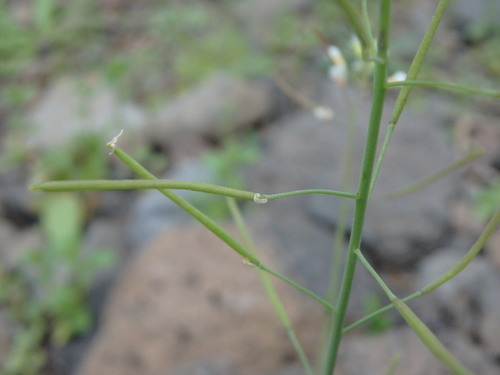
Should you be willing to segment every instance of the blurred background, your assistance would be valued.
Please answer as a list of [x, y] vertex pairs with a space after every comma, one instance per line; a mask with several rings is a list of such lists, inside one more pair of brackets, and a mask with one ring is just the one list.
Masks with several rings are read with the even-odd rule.
[[[355, 190], [370, 105], [370, 68], [361, 69], [352, 42], [352, 32], [332, 0], [71, 0], [0, 0], [0, 365], [3, 374], [146, 374], [289, 375], [303, 373], [254, 272], [218, 240], [157, 192], [98, 192], [52, 194], [29, 191], [29, 186], [46, 180], [136, 178], [104, 145], [123, 128], [119, 145], [160, 178], [209, 182], [265, 193], [312, 188]], [[367, 218], [364, 244], [368, 258], [402, 297], [429, 283], [455, 263], [479, 235], [489, 214], [500, 206], [500, 108], [498, 100], [419, 88], [414, 90], [406, 112], [396, 130]], [[265, 205], [241, 204], [262, 257], [275, 268], [322, 295], [328, 294], [332, 245], [342, 243], [350, 228], [335, 232], [344, 221], [338, 212], [352, 208], [329, 196], [304, 196], [270, 202]], [[478, 374], [500, 373], [500, 235], [497, 231], [471, 267], [453, 283], [410, 305], [451, 349]], [[453, 1], [420, 75], [421, 79], [456, 82], [494, 91], [500, 88], [500, 4], [497, 0]], [[447, 374], [393, 312], [347, 335], [338, 374], [384, 373], [396, 354], [403, 358], [396, 374]], [[390, 72], [406, 71], [434, 12], [437, 0], [394, 0]], [[308, 354], [314, 358], [321, 341], [322, 309], [277, 281], [287, 309]], [[360, 269], [347, 321], [351, 323], [387, 302], [367, 273]], [[414, 194], [389, 200], [384, 196], [437, 172], [479, 148], [485, 149], [482, 156]], [[188, 200], [233, 231], [225, 200], [201, 194], [180, 192]], [[329, 79], [328, 45], [338, 45], [347, 60], [348, 75], [343, 86]], [[389, 93], [385, 113], [389, 116], [398, 89]], [[370, 14], [376, 19], [375, 3]]]

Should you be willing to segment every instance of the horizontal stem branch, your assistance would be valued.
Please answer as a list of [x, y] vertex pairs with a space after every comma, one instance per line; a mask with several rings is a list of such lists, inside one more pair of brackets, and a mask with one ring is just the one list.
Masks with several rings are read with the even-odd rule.
[[[115, 190], [148, 189], [160, 189], [187, 190], [207, 193], [247, 200], [254, 200], [257, 193], [207, 183], [176, 180], [171, 180], [129, 179], [124, 180], [83, 180], [61, 181], [50, 181], [38, 184], [31, 187], [32, 190], [39, 190], [47, 192], [79, 191], [98, 190]], [[258, 194], [258, 198], [262, 200], [270, 200], [293, 196], [308, 194], [317, 194], [334, 195], [349, 198], [356, 199], [357, 195], [353, 193], [322, 189], [307, 189], [275, 194]]]
[[396, 309], [410, 327], [420, 339], [435, 356], [456, 375], [472, 375], [472, 373], [465, 367], [459, 361], [440, 341], [437, 337], [427, 326], [409, 307], [403, 300], [396, 297], [387, 285], [368, 262], [359, 249], [358, 248], [355, 252], [360, 261], [374, 278], [387, 295]]
[[455, 91], [467, 94], [476, 94], [496, 98], [500, 98], [500, 91], [496, 91], [480, 89], [461, 84], [454, 83], [448, 82], [430, 81], [422, 80], [405, 80], [385, 84], [388, 89], [406, 86], [419, 87], [425, 87]]
[[314, 194], [333, 195], [353, 199], [357, 199], [357, 194], [348, 192], [337, 191], [333, 190], [321, 189], [307, 189], [305, 190], [300, 190], [287, 192], [283, 193], [273, 194], [267, 194], [263, 196], [269, 200], [270, 200], [299, 195]]
[[169, 189], [188, 190], [226, 196], [240, 199], [253, 200], [255, 193], [251, 192], [207, 183], [176, 180], [162, 180], [140, 179], [126, 179], [124, 180], [83, 180], [61, 181], [51, 181], [32, 186], [31, 190], [40, 190], [48, 192], [77, 191], [100, 190], [121, 190], [154, 189]]

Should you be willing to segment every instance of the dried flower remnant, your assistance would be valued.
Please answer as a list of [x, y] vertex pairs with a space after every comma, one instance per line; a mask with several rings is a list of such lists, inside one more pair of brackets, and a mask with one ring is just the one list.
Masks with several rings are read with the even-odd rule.
[[109, 142], [105, 145], [111, 149], [110, 154], [110, 155], [113, 154], [116, 147], [116, 145], [120, 136], [123, 134], [123, 129], [121, 129], [119, 133], [109, 141]]

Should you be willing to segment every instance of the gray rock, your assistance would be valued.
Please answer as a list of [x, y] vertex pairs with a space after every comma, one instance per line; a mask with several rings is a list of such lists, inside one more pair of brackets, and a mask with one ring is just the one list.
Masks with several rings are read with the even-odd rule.
[[453, 23], [457, 26], [463, 38], [467, 41], [476, 41], [481, 40], [496, 31], [500, 30], [498, 23], [498, 16], [500, 13], [500, 3], [496, 0], [477, 0], [473, 1], [463, 0], [456, 0], [451, 3], [449, 12]]
[[[374, 255], [379, 262], [389, 267], [411, 264], [447, 240], [447, 213], [457, 188], [458, 173], [452, 174], [424, 189], [406, 197], [389, 200], [379, 199], [388, 193], [411, 184], [434, 173], [457, 159], [442, 127], [443, 115], [439, 108], [444, 104], [436, 98], [433, 104], [426, 109], [426, 113], [412, 113], [403, 116], [394, 135], [381, 170], [379, 179], [367, 212], [364, 240], [375, 251]], [[336, 117], [331, 124], [321, 123], [306, 112], [301, 112], [294, 116], [283, 120], [262, 135], [265, 150], [260, 163], [250, 171], [249, 179], [252, 190], [264, 193], [273, 193], [299, 189], [316, 188], [328, 188], [340, 190], [342, 173], [340, 169], [347, 138], [347, 126], [350, 116], [347, 104], [334, 90], [330, 90], [322, 101], [331, 103], [336, 112]], [[291, 199], [305, 199], [302, 208], [313, 218], [333, 228], [337, 222], [338, 198], [324, 195], [312, 195], [305, 198], [286, 198]], [[369, 110], [369, 101], [364, 99], [356, 103], [358, 129], [355, 144], [356, 150], [362, 149]], [[353, 178], [357, 179], [362, 154], [357, 151], [352, 172]], [[387, 113], [393, 104], [393, 98], [389, 97], [387, 103]], [[358, 93], [350, 92], [351, 96], [361, 97]]]
[[[443, 322], [460, 327], [474, 337], [478, 335], [482, 338], [486, 350], [496, 355], [499, 355], [498, 336], [500, 332], [500, 277], [494, 266], [484, 258], [475, 258], [472, 263], [457, 276], [428, 295], [416, 301], [417, 308], [425, 318], [429, 322], [435, 326], [442, 326]], [[453, 249], [441, 251], [428, 257], [421, 263], [416, 279], [416, 285], [419, 289], [437, 279], [460, 260], [464, 252]]]
[[[272, 253], [274, 258], [279, 260], [280, 268], [285, 275], [321, 296], [325, 296], [329, 288], [329, 277], [332, 266], [331, 262], [333, 243], [333, 234], [317, 223], [311, 222], [303, 212], [304, 199], [288, 198], [292, 201], [271, 201], [263, 207], [256, 208], [259, 212], [249, 216], [248, 222], [252, 234], [259, 240], [272, 245]], [[356, 271], [350, 303], [348, 308], [346, 320], [350, 323], [365, 315], [364, 304], [367, 298], [382, 295], [381, 289], [365, 269], [360, 266]], [[345, 250], [341, 257], [341, 264], [338, 271], [342, 272], [345, 259]]]
[[[352, 375], [381, 374], [386, 373], [392, 360], [397, 356], [401, 356], [396, 372], [407, 375], [446, 375], [450, 374], [449, 370], [440, 362], [408, 327], [404, 327], [377, 336], [347, 336], [341, 345], [339, 359], [338, 373]], [[475, 374], [488, 375], [498, 374], [499, 369], [488, 357], [462, 335], [455, 332], [438, 335], [441, 340], [457, 358]]]
[[83, 133], [94, 132], [101, 133], [106, 141], [114, 136], [118, 129], [124, 129], [130, 132], [138, 132], [145, 122], [146, 116], [142, 109], [130, 103], [123, 103], [100, 81], [84, 81], [69, 76], [58, 80], [51, 86], [47, 90], [28, 116], [28, 121], [33, 124], [33, 131], [29, 133], [26, 142], [28, 146], [38, 149], [44, 149], [64, 144]]
[[[122, 375], [145, 374], [170, 374], [177, 370], [181, 374], [213, 373], [217, 369], [227, 371], [234, 369], [232, 374], [249, 375], [270, 373], [280, 368], [293, 350], [274, 310], [267, 299], [257, 269], [241, 264], [241, 257], [232, 251], [210, 232], [197, 225], [166, 230], [136, 256], [128, 268], [120, 275], [106, 309], [102, 327], [80, 368], [80, 375], [95, 374]], [[322, 309], [315, 303], [298, 298], [296, 293], [285, 284], [276, 282], [275, 287], [287, 310], [288, 315], [308, 355], [315, 349], [320, 331]], [[267, 246], [257, 242], [263, 262], [273, 269], [279, 268], [279, 260], [275, 263]], [[235, 228], [226, 228], [235, 236]], [[207, 360], [221, 363], [207, 364]]]
[[[141, 248], [152, 239], [161, 231], [169, 228], [182, 226], [193, 220], [185, 211], [172, 202], [163, 195], [157, 191], [149, 191], [142, 193], [131, 209], [130, 221], [128, 225], [127, 237], [132, 249], [136, 250]], [[167, 178], [171, 179], [213, 183], [215, 179], [213, 173], [200, 162], [191, 160], [192, 161], [185, 161], [180, 164], [163, 178]], [[193, 203], [200, 199], [200, 195], [189, 191], [181, 190], [176, 190], [177, 194]]]
[[25, 256], [28, 251], [30, 251], [42, 248], [44, 240], [40, 229], [36, 227], [32, 227], [25, 230], [20, 230], [14, 227], [9, 223], [0, 219], [0, 261], [3, 267], [8, 269], [20, 266], [23, 256]]
[[36, 194], [28, 190], [28, 174], [26, 168], [16, 168], [4, 173], [0, 174], [0, 214], [17, 227], [25, 227], [35, 223], [37, 218], [36, 199]]
[[224, 74], [217, 74], [177, 99], [171, 102], [153, 115], [152, 125], [148, 130], [150, 139], [161, 145], [175, 147], [179, 140], [185, 137], [197, 137], [208, 136], [220, 138], [237, 130], [247, 127], [268, 116], [273, 108], [273, 100], [271, 86], [263, 82], [251, 81]]
[[275, 37], [276, 24], [279, 22], [280, 18], [290, 14], [303, 14], [306, 9], [312, 7], [313, 3], [311, 0], [291, 0], [287, 1], [273, 0], [244, 0], [236, 2], [236, 13], [241, 25], [249, 36], [252, 42], [260, 46], [267, 46], [271, 38]]
[[288, 366], [276, 372], [274, 372], [268, 375], [303, 375], [304, 373], [304, 368], [300, 365], [291, 365], [293, 366]]
[[212, 358], [207, 360], [183, 365], [173, 371], [172, 375], [238, 375], [238, 372], [233, 363], [227, 360], [223, 359]]

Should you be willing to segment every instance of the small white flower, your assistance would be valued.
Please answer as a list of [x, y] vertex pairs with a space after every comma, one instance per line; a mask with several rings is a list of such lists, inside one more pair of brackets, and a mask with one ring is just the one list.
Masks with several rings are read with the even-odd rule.
[[338, 86], [343, 87], [346, 85], [347, 77], [347, 70], [346, 65], [332, 65], [329, 70], [329, 75], [330, 79], [338, 85]]
[[268, 198], [264, 195], [259, 193], [255, 193], [253, 198], [254, 202], [260, 204], [264, 204], [268, 202]]
[[334, 111], [330, 108], [322, 106], [318, 106], [313, 109], [313, 115], [318, 119], [322, 121], [328, 121], [333, 119], [334, 115]]
[[407, 77], [407, 74], [403, 71], [397, 71], [394, 73], [389, 77], [388, 76], [387, 82], [390, 83], [402, 81], [405, 81]]
[[339, 48], [333, 45], [332, 45], [328, 47], [327, 52], [328, 55], [334, 65], [346, 65], [345, 60]]

